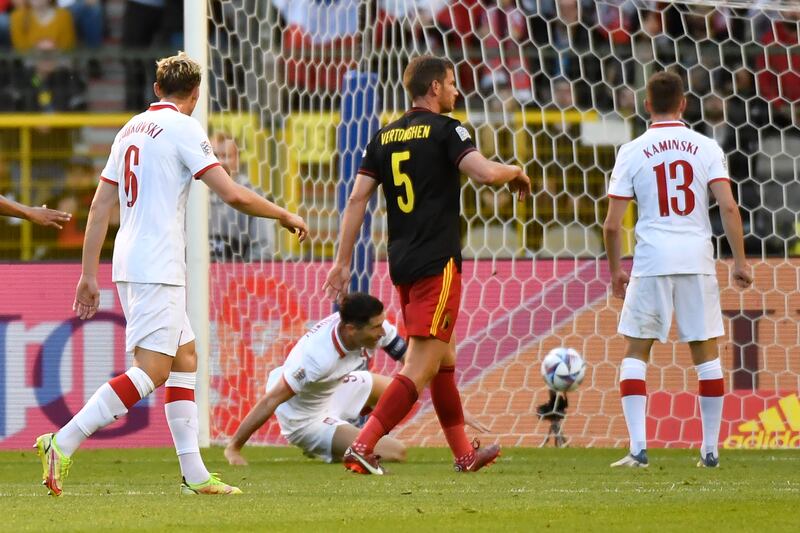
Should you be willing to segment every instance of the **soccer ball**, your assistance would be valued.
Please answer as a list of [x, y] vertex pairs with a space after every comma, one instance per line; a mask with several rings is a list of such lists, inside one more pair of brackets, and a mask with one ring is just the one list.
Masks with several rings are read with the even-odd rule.
[[563, 347], [558, 347], [550, 351], [544, 358], [541, 365], [541, 373], [544, 380], [548, 387], [557, 392], [564, 392], [576, 390], [583, 380], [585, 375], [586, 365], [581, 355], [575, 349]]

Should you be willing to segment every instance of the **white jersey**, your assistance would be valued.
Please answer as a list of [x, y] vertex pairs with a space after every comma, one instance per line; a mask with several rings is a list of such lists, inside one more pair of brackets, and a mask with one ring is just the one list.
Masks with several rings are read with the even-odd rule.
[[[349, 351], [345, 349], [337, 330], [340, 320], [338, 313], [333, 313], [311, 328], [292, 349], [283, 365], [270, 372], [267, 385], [269, 389], [280, 379], [284, 379], [295, 395], [276, 409], [278, 415], [290, 421], [305, 421], [327, 413], [331, 397], [346, 375], [360, 368], [375, 351], [361, 348]], [[376, 346], [382, 348], [392, 344], [398, 336], [397, 328], [386, 320], [383, 325], [385, 333]]]
[[120, 130], [114, 141], [108, 161], [101, 175], [101, 180], [118, 186], [120, 205], [120, 227], [114, 244], [112, 281], [185, 285], [185, 208], [192, 177], [198, 178], [209, 169], [219, 164], [203, 129], [195, 119], [180, 112], [173, 103], [162, 102], [153, 105], [145, 112], [135, 116]]
[[709, 184], [718, 180], [729, 180], [724, 152], [715, 141], [686, 127], [681, 121], [655, 122], [645, 133], [620, 148], [612, 174], [608, 190], [609, 198], [636, 199], [638, 210], [638, 220], [635, 227], [636, 242], [632, 272], [632, 276], [651, 276], [681, 274], [715, 274], [709, 214]]

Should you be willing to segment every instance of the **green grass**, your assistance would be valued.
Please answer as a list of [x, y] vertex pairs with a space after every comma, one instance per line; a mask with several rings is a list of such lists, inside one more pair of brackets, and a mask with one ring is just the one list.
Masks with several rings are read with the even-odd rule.
[[622, 451], [602, 449], [507, 449], [499, 462], [487, 471], [467, 475], [453, 473], [448, 451], [441, 449], [413, 449], [405, 465], [388, 465], [392, 475], [383, 477], [359, 476], [345, 472], [340, 465], [327, 465], [306, 459], [292, 448], [250, 448], [245, 451], [252, 466], [240, 468], [227, 466], [218, 447], [204, 452], [209, 467], [246, 492], [238, 497], [179, 497], [178, 469], [173, 450], [164, 449], [79, 451], [62, 498], [47, 497], [37, 480], [41, 474], [38, 458], [31, 452], [0, 452], [0, 531], [66, 532], [71, 531], [205, 531], [310, 531], [317, 533], [332, 531], [590, 531], [794, 531], [800, 509], [800, 452], [724, 452], [720, 470], [696, 469], [696, 452], [687, 450], [652, 450], [649, 470], [610, 470], [608, 464], [621, 456]]

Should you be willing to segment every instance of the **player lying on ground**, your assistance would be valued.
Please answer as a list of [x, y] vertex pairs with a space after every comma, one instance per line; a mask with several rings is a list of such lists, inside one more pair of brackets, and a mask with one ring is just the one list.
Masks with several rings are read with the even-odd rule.
[[461, 399], [454, 377], [456, 354], [454, 332], [460, 306], [461, 282], [460, 190], [462, 172], [480, 185], [507, 186], [522, 200], [530, 193], [531, 185], [522, 168], [489, 161], [476, 150], [468, 130], [456, 120], [445, 115], [453, 110], [458, 97], [453, 64], [444, 59], [421, 55], [413, 59], [404, 71], [403, 84], [414, 105], [404, 116], [378, 131], [367, 146], [342, 218], [336, 260], [326, 279], [325, 290], [329, 297], [338, 297], [346, 291], [351, 277], [350, 268], [354, 247], [370, 200], [380, 185], [386, 201], [390, 276], [399, 294], [404, 320], [409, 336], [409, 349], [403, 369], [397, 374], [344, 458], [345, 468], [361, 474], [382, 474], [383, 470], [374, 452], [375, 444], [406, 416], [425, 387], [430, 386], [431, 400], [444, 434], [454, 456], [456, 471], [473, 472], [491, 463], [501, 454], [498, 444], [487, 447], [474, 446], [466, 435]]
[[[648, 467], [646, 435], [646, 397], [645, 376], [651, 348], [655, 340], [667, 341], [674, 310], [680, 341], [688, 343], [699, 381], [699, 399], [703, 438], [698, 466], [714, 467], [718, 466], [718, 441], [723, 403], [724, 381], [716, 341], [724, 332], [713, 252], [709, 214], [709, 189], [717, 200], [726, 236], [734, 258], [732, 281], [740, 288], [747, 288], [753, 280], [744, 253], [742, 224], [737, 204], [732, 194], [724, 152], [715, 141], [690, 129], [680, 120], [686, 105], [682, 80], [676, 73], [660, 72], [648, 80], [645, 106], [652, 120], [649, 130], [620, 148], [609, 185], [609, 207], [604, 226], [604, 234], [614, 296], [624, 299], [618, 330], [626, 338], [626, 349], [620, 372], [620, 392], [630, 439], [630, 453], [610, 466]], [[623, 270], [620, 262], [622, 221], [629, 202], [634, 199], [637, 204], [636, 242], [631, 276]]]
[[116, 284], [126, 322], [126, 350], [133, 358], [133, 366], [100, 387], [81, 409], [59, 432], [40, 435], [35, 444], [43, 465], [43, 481], [53, 495], [58, 496], [72, 462], [71, 456], [88, 437], [126, 414], [133, 405], [165, 384], [165, 411], [183, 476], [180, 486], [181, 494], [239, 494], [241, 490], [226, 484], [206, 469], [198, 447], [198, 413], [194, 398], [197, 363], [192, 329], [186, 312], [185, 213], [190, 184], [195, 179], [200, 179], [227, 203], [247, 215], [279, 219], [282, 225], [303, 239], [308, 231], [304, 220], [235, 183], [221, 167], [200, 124], [190, 117], [199, 98], [200, 66], [183, 53], [158, 61], [154, 90], [160, 101], [131, 119], [116, 136], [91, 206], [83, 249], [82, 274], [77, 287], [73, 308], [81, 319], [90, 319], [97, 311], [100, 299], [97, 275], [100, 254], [112, 208], [120, 202], [120, 223], [114, 246], [112, 279]]
[[[310, 329], [292, 349], [284, 364], [270, 372], [266, 394], [246, 416], [223, 453], [231, 465], [248, 464], [240, 452], [245, 443], [275, 412], [283, 436], [291, 443], [301, 448], [306, 455], [318, 457], [327, 462], [339, 461], [359, 432], [354, 423], [365, 410], [375, 406], [391, 380], [386, 376], [361, 370], [376, 348], [381, 348], [394, 360], [401, 361], [406, 351], [406, 344], [394, 325], [385, 320], [383, 305], [378, 299], [364, 293], [353, 293], [344, 297], [339, 310]], [[376, 446], [376, 454], [389, 461], [404, 461], [405, 445], [388, 435], [381, 438]], [[487, 429], [465, 412], [468, 424], [480, 431]]]
[[71, 218], [71, 214], [65, 212], [49, 209], [44, 205], [41, 207], [30, 207], [11, 200], [0, 195], [0, 215], [14, 217], [30, 221], [39, 225], [53, 227], [58, 229], [62, 229], [61, 224], [68, 222]]

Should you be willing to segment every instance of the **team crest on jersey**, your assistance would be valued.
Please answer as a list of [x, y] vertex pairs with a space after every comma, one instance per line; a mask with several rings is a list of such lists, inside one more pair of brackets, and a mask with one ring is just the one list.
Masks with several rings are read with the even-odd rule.
[[200, 145], [202, 151], [203, 151], [204, 155], [209, 156], [213, 151], [212, 147], [208, 141], [202, 141]]
[[300, 382], [304, 381], [306, 377], [306, 373], [303, 367], [298, 369], [292, 375], [292, 376], [296, 381]]
[[459, 126], [455, 128], [456, 133], [457, 133], [462, 141], [464, 141], [471, 138], [470, 134], [467, 129], [462, 126]]

